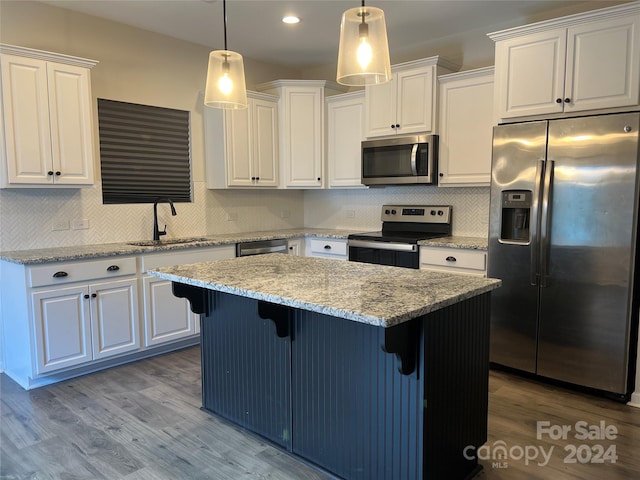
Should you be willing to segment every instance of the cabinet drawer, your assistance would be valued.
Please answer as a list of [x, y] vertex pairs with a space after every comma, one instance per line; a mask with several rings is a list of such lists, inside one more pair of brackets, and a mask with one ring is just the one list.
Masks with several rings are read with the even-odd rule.
[[217, 247], [203, 248], [196, 247], [191, 249], [167, 252], [145, 254], [142, 256], [141, 267], [142, 272], [152, 269], [168, 266], [204, 262], [231, 258], [235, 257], [235, 244]]
[[420, 253], [420, 264], [426, 268], [433, 266], [440, 267], [446, 267], [452, 270], [474, 270], [481, 274], [486, 268], [486, 252], [479, 250], [473, 250], [442, 248], [422, 247]]
[[29, 272], [30, 286], [35, 287], [49, 285], [54, 285], [85, 281], [98, 278], [102, 279], [105, 278], [136, 274], [136, 261], [135, 257], [128, 257], [114, 256], [108, 258], [97, 260], [51, 263], [30, 267]]
[[310, 250], [312, 255], [332, 255], [347, 256], [347, 245], [346, 241], [337, 240], [319, 239], [311, 239], [310, 244]]

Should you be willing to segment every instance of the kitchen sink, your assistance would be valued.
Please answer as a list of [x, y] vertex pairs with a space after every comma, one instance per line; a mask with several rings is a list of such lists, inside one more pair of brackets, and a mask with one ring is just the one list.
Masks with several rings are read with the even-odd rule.
[[157, 240], [159, 241], [151, 240], [131, 242], [127, 242], [128, 245], [137, 246], [155, 246], [170, 245], [192, 243], [199, 242], [209, 240], [205, 237], [196, 237], [192, 238], [183, 238], [163, 240]]

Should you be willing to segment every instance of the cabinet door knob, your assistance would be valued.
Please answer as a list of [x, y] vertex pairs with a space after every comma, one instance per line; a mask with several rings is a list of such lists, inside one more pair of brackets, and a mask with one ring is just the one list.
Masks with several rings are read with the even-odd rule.
[[53, 171], [49, 171], [48, 170], [47, 175], [51, 176], [55, 173]]
[[60, 176], [61, 174], [61, 172], [60, 171], [56, 171], [55, 174], [56, 176]]
[[58, 278], [67, 277], [68, 275], [68, 273], [64, 271], [58, 271], [53, 274], [53, 278]]
[[89, 299], [91, 297], [87, 294], [85, 294], [84, 297], [85, 299]]
[[571, 102], [570, 97], [569, 99], [568, 97], [564, 99], [565, 104], [566, 103], [570, 103]]
[[317, 177], [317, 181], [321, 181], [321, 177]]
[[439, 177], [443, 177], [444, 175], [444, 173], [439, 173]]
[[91, 296], [92, 298], [96, 298], [97, 296], [97, 294], [96, 293], [92, 293]]
[[396, 127], [394, 124], [392, 124], [389, 126], [393, 129], [397, 128]]
[[558, 104], [562, 103], [562, 99], [561, 98], [557, 98], [556, 100], [556, 104], [557, 102]]
[[446, 261], [451, 262], [455, 262], [457, 261], [456, 257], [452, 256], [448, 256], [447, 258], [446, 256]]
[[118, 271], [120, 269], [118, 265], [112, 265], [107, 268], [107, 271], [111, 272], [114, 271]]
[[256, 181], [259, 181], [260, 179], [260, 177], [255, 177]]
[[395, 127], [396, 128], [400, 128], [400, 124], [396, 124]]

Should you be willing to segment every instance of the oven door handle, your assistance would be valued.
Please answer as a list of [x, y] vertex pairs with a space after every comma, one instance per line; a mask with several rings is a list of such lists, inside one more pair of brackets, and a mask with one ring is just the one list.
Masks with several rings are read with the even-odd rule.
[[389, 242], [366, 241], [362, 240], [348, 240], [348, 246], [351, 247], [370, 248], [380, 250], [389, 250], [405, 252], [417, 252], [418, 246], [414, 244], [409, 244]]

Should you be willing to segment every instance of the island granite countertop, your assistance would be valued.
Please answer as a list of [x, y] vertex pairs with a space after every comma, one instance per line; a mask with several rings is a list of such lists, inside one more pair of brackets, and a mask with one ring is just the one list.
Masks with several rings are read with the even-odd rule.
[[480, 277], [370, 264], [276, 254], [270, 254], [160, 268], [147, 271], [148, 274], [171, 281], [237, 295], [324, 314], [381, 327], [390, 327], [498, 288], [501, 284], [500, 280]]

